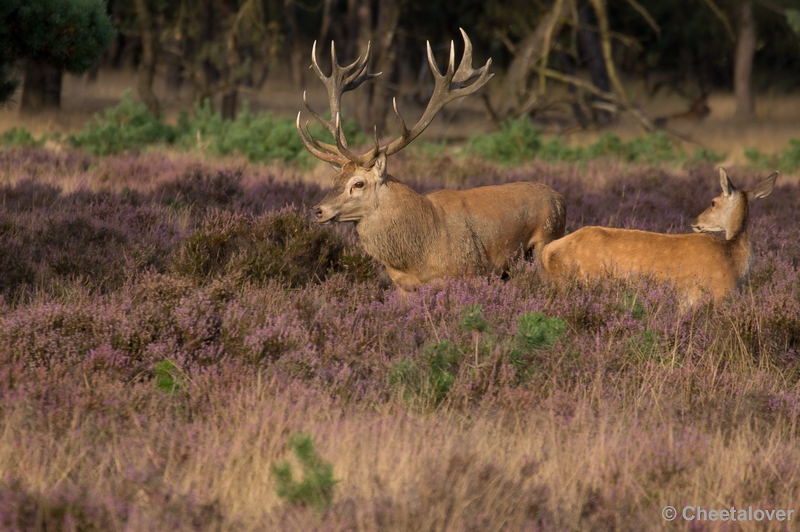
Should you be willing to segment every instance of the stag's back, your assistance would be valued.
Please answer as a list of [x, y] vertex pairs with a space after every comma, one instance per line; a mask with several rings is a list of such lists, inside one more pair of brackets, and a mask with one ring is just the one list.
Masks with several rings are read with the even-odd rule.
[[[466, 190], [439, 190], [425, 195], [435, 209], [439, 223], [447, 235], [441, 241], [440, 246], [454, 251], [467, 241], [487, 272], [499, 272], [507, 268], [509, 261], [521, 251], [533, 250], [538, 256], [546, 244], [562, 236], [565, 230], [566, 206], [563, 197], [548, 186], [538, 183], [519, 182], [502, 185], [487, 186]], [[445, 252], [449, 250], [441, 249], [436, 252]]]

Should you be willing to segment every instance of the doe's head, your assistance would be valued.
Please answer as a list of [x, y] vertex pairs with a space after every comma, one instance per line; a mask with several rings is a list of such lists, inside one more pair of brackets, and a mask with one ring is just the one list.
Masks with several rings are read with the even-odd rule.
[[745, 228], [749, 215], [749, 202], [755, 199], [766, 197], [772, 192], [779, 172], [774, 173], [749, 190], [740, 190], [734, 186], [724, 169], [720, 167], [720, 186], [723, 192], [711, 201], [711, 205], [692, 222], [692, 227], [695, 232], [726, 232], [726, 239], [731, 239]]

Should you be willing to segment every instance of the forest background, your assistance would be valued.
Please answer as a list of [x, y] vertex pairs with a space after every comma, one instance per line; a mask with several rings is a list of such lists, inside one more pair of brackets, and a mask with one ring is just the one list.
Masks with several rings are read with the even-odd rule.
[[[424, 138], [461, 141], [473, 134], [497, 131], [505, 121], [528, 116], [542, 131], [575, 146], [597, 141], [599, 131], [614, 131], [626, 140], [653, 130], [666, 131], [671, 140], [690, 148], [705, 147], [729, 160], [744, 161], [746, 150], [775, 154], [797, 133], [800, 106], [794, 97], [800, 82], [800, 6], [794, 0], [689, 0], [604, 2], [599, 0], [542, 2], [398, 1], [320, 0], [316, 2], [189, 0], [178, 2], [139, 0], [83, 3], [105, 13], [114, 26], [101, 57], [80, 65], [81, 77], [68, 74], [41, 49], [4, 61], [25, 82], [0, 113], [0, 129], [26, 127], [37, 137], [45, 133], [76, 133], [94, 113], [115, 105], [128, 89], [156, 115], [175, 125], [181, 110], [193, 115], [205, 101], [225, 119], [235, 119], [246, 100], [252, 113], [268, 111], [285, 118], [302, 109], [302, 92], [307, 89], [311, 104], [324, 107], [323, 87], [308, 68], [313, 41], [322, 66], [329, 64], [329, 41], [335, 41], [340, 62], [353, 61], [372, 42], [371, 70], [383, 74], [344, 100], [346, 116], [369, 134], [375, 124], [383, 136], [394, 133], [390, 99], [395, 96], [411, 119], [422, 112], [433, 84], [424, 49], [428, 40], [441, 63], [452, 39], [459, 55], [463, 46], [457, 29], [464, 28], [474, 43], [476, 64], [491, 57], [497, 77], [481, 95], [445, 111]], [[100, 38], [85, 30], [86, 38]]]

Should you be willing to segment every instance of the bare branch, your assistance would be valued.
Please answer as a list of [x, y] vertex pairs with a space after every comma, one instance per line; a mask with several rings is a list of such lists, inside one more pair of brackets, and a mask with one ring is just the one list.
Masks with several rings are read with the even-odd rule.
[[544, 74], [548, 77], [567, 83], [571, 83], [589, 92], [614, 103], [619, 107], [630, 112], [640, 121], [647, 131], [653, 131], [655, 127], [652, 120], [642, 111], [626, 100], [611, 92], [603, 91], [590, 82], [576, 76], [568, 75], [552, 69], [544, 69]]
[[661, 31], [659, 26], [655, 20], [645, 8], [635, 0], [627, 0], [630, 6], [639, 13], [642, 17], [651, 27], [655, 31], [660, 39]]
[[726, 14], [716, 4], [713, 0], [702, 0], [702, 1], [722, 23], [725, 29], [728, 36], [732, 42], [736, 42], [737, 38], [732, 26]]

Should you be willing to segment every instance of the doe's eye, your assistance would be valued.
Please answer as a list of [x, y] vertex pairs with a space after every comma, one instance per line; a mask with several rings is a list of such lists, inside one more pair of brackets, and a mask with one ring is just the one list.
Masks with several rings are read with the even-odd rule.
[[713, 207], [717, 206], [716, 205], [716, 201], [714, 200], [712, 200], [711, 205]]

